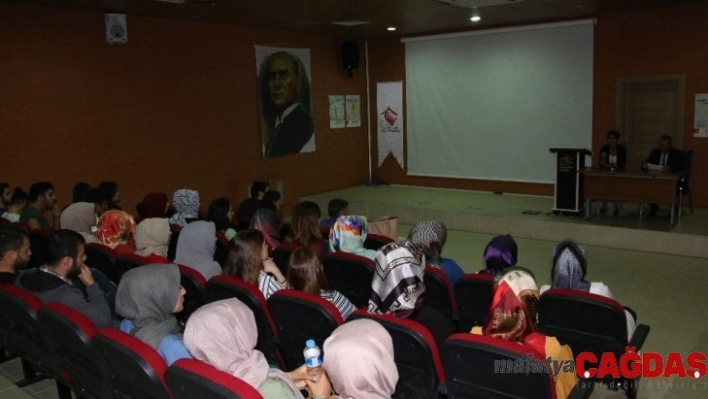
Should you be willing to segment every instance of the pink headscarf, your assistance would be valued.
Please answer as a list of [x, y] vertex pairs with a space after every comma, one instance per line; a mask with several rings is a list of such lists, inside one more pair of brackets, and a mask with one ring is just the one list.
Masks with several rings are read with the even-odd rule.
[[325, 342], [323, 347], [324, 353], [323, 366], [327, 372], [334, 389], [344, 399], [390, 399], [395, 391], [399, 376], [395, 362], [392, 340], [388, 332], [377, 321], [363, 319], [348, 322], [337, 328]]
[[235, 298], [213, 302], [201, 307], [190, 316], [184, 334], [184, 344], [193, 357], [241, 379], [258, 389], [268, 377], [281, 380], [291, 388], [298, 398], [303, 397], [288, 376], [280, 370], [270, 368], [267, 361], [262, 353], [255, 349], [258, 338], [258, 331], [253, 313], [248, 306]]

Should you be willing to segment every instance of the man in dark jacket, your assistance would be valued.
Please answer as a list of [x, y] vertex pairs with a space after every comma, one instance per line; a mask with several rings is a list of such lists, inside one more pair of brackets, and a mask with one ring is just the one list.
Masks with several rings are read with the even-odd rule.
[[[672, 147], [672, 140], [670, 136], [665, 135], [660, 138], [660, 147], [653, 150], [642, 166], [642, 169], [648, 170], [650, 165], [656, 165], [660, 166], [663, 172], [673, 173], [683, 171], [682, 155], [681, 151]], [[653, 216], [658, 212], [658, 205], [654, 203], [650, 204], [651, 210], [650, 214]]]

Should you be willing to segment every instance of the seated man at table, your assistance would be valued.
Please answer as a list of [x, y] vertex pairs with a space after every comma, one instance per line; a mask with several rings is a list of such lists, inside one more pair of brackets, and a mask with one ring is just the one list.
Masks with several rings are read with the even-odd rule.
[[[682, 155], [681, 151], [672, 147], [672, 137], [665, 135], [660, 138], [659, 147], [653, 150], [642, 166], [642, 169], [647, 170], [659, 170], [670, 173], [680, 172], [683, 170], [682, 159]], [[651, 216], [656, 215], [658, 208], [658, 204], [649, 204], [651, 208]]]

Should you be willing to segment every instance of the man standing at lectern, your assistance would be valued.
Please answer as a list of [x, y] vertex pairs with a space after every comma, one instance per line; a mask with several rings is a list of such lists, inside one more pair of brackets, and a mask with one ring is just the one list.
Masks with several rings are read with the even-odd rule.
[[[647, 170], [649, 169], [656, 170], [661, 167], [661, 171], [671, 173], [680, 172], [683, 170], [682, 159], [682, 155], [681, 151], [672, 147], [672, 138], [667, 135], [662, 135], [659, 142], [659, 147], [653, 150], [642, 166], [642, 169]], [[658, 208], [658, 204], [650, 203], [651, 210], [650, 214], [653, 216], [657, 214]]]

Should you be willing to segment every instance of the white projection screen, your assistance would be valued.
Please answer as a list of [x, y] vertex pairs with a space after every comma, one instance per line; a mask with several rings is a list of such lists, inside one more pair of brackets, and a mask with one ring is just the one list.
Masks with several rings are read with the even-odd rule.
[[405, 39], [408, 175], [551, 183], [555, 180], [554, 158], [548, 148], [591, 148], [592, 129], [593, 39], [593, 21], [572, 22], [473, 32], [469, 34]]

